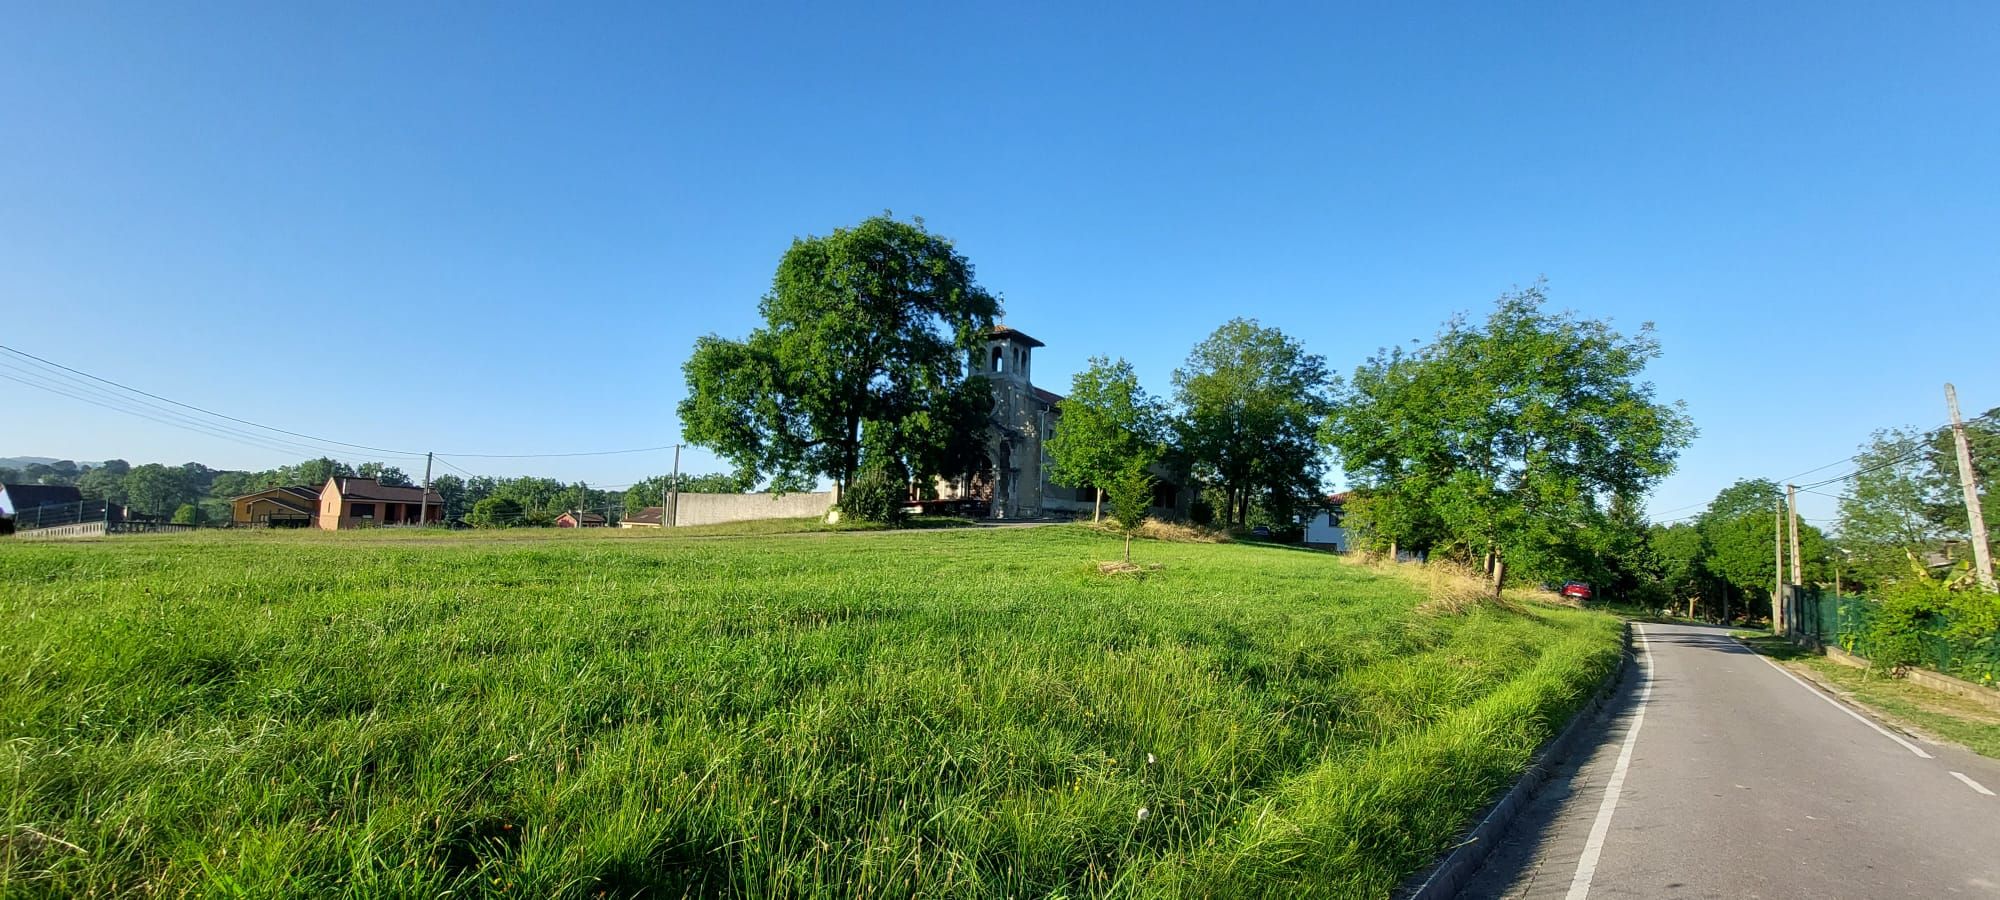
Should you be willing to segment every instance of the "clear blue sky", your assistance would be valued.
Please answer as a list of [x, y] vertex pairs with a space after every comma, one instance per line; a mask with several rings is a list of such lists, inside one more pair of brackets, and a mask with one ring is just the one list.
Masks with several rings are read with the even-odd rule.
[[[681, 363], [699, 333], [743, 334], [787, 242], [890, 209], [956, 239], [1016, 326], [1044, 340], [1037, 380], [1059, 391], [1090, 354], [1125, 355], [1159, 393], [1191, 345], [1228, 316], [1249, 315], [1294, 334], [1344, 372], [1379, 346], [1427, 336], [1448, 316], [1545, 274], [1558, 303], [1630, 328], [1656, 321], [1667, 355], [1651, 372], [1664, 396], [1685, 399], [1703, 433], [1652, 508], [1670, 514], [1742, 475], [1781, 476], [1847, 456], [1872, 428], [1942, 421], [1941, 382], [1955, 380], [1969, 408], [2000, 406], [1993, 338], [2000, 323], [2000, 5], [1737, 3], [1395, 5], [1396, 9], [1165, 7], [890, 6], [590, 5], [590, 16], [502, 4], [79, 4], [11, 4], [0, 41], [0, 343], [249, 420], [386, 448], [511, 452], [620, 448], [673, 442]], [[262, 467], [298, 456], [192, 434], [0, 381], [0, 453]], [[625, 483], [669, 465], [655, 454], [529, 462], [459, 460], [470, 469]]]

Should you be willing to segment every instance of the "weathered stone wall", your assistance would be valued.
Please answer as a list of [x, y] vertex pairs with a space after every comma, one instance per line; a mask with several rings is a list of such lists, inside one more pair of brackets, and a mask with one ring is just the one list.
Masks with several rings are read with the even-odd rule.
[[680, 527], [762, 519], [823, 517], [835, 504], [834, 492], [811, 492], [780, 494], [761, 493], [749, 494], [707, 494], [683, 493], [678, 495], [678, 509], [673, 521]]

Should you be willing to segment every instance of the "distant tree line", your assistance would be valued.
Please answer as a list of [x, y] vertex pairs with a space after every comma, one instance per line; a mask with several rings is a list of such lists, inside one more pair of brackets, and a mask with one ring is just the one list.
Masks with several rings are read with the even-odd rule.
[[[389, 486], [417, 486], [417, 482], [398, 467], [378, 462], [351, 463], [323, 457], [261, 471], [219, 470], [194, 462], [173, 466], [151, 463], [134, 466], [119, 458], [92, 465], [66, 461], [0, 468], [0, 483], [73, 485], [86, 499], [108, 501], [144, 515], [166, 517], [188, 524], [220, 524], [230, 522], [232, 498], [279, 486], [321, 487], [332, 477], [372, 477]], [[545, 477], [499, 477], [440, 474], [430, 484], [443, 500], [446, 521], [500, 527], [549, 526], [564, 513], [582, 509], [604, 515], [611, 524], [647, 506], [658, 506], [673, 477], [653, 476], [622, 490], [606, 490]], [[729, 475], [683, 473], [679, 478], [683, 492], [736, 493], [754, 486]], [[474, 522], [470, 517], [476, 506], [489, 499], [505, 501]]]

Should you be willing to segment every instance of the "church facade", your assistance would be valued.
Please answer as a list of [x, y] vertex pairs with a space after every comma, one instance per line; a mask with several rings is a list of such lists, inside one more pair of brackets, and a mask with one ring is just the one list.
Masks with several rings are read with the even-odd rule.
[[[1096, 491], [1089, 486], [1069, 487], [1050, 482], [1052, 461], [1046, 448], [1061, 417], [1062, 396], [1033, 385], [1033, 351], [1046, 345], [1029, 335], [1007, 326], [996, 326], [984, 346], [970, 361], [973, 374], [987, 377], [995, 394], [988, 443], [988, 470], [980, 475], [938, 485], [940, 499], [979, 499], [987, 501], [990, 517], [1001, 519], [1090, 516], [1096, 503]], [[1193, 492], [1184, 488], [1186, 478], [1156, 465], [1155, 514], [1170, 518], [1185, 518]]]

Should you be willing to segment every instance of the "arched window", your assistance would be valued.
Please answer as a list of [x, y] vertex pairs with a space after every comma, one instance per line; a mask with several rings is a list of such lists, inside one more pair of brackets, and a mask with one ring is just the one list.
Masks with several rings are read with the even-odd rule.
[[1003, 364], [1004, 354], [1002, 348], [995, 346], [992, 351], [992, 371], [997, 374], [1003, 371]]

